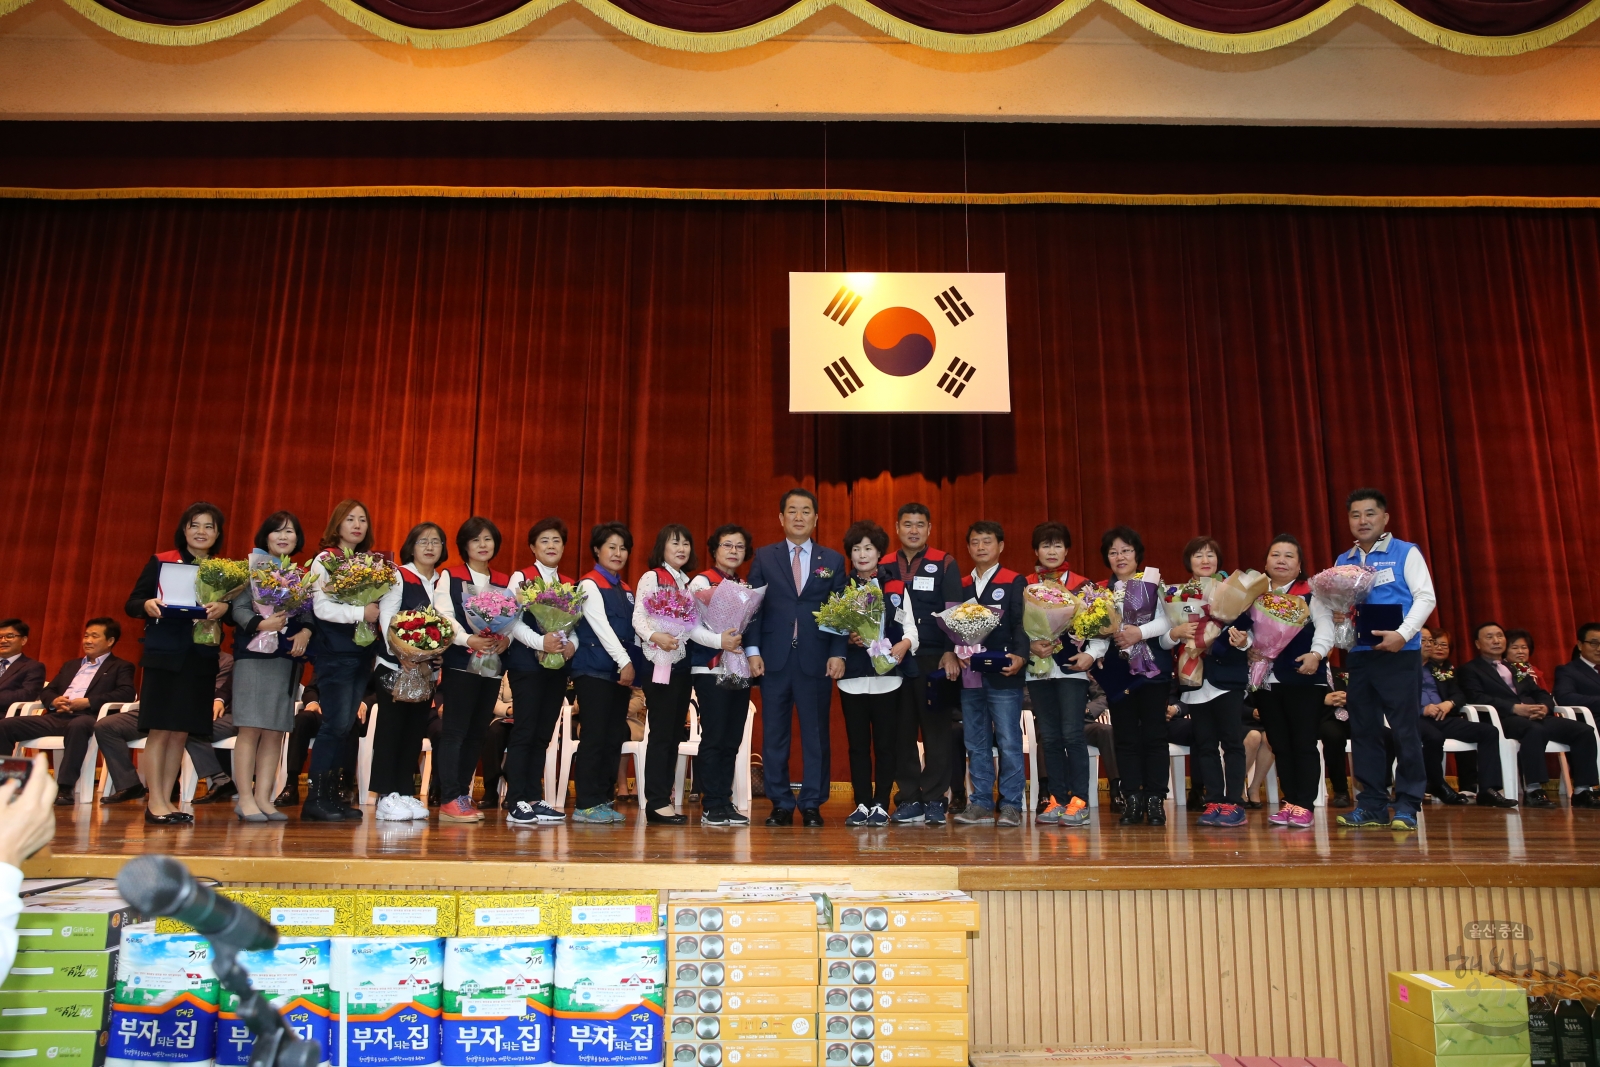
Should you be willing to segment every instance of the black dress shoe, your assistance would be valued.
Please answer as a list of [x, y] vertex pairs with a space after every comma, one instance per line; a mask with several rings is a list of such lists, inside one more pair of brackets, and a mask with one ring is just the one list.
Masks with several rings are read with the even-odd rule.
[[496, 810], [500, 807], [500, 803], [498, 791], [498, 785], [493, 792], [486, 788], [484, 798], [477, 803], [480, 810]]
[[281, 807], [299, 804], [301, 799], [298, 787], [297, 777], [290, 781], [274, 800], [274, 807]]
[[1262, 802], [1249, 798], [1245, 798], [1242, 806], [1249, 810], [1261, 810], [1264, 806]]
[[185, 812], [175, 811], [163, 816], [154, 815], [146, 808], [144, 812], [144, 820], [147, 824], [177, 826], [193, 824], [193, 816]]
[[1571, 806], [1575, 808], [1600, 808], [1600, 795], [1592, 788], [1576, 791], [1571, 800]]
[[1164, 826], [1167, 821], [1165, 806], [1165, 798], [1161, 796], [1151, 796], [1146, 799], [1146, 822], [1152, 826]]
[[55, 801], [55, 806], [67, 807], [74, 806], [76, 802], [73, 789], [68, 789], [59, 793]]
[[147, 796], [147, 790], [141, 783], [129, 788], [114, 792], [101, 800], [102, 805], [118, 803], [130, 800], [141, 799]]
[[801, 809], [802, 825], [806, 827], [820, 827], [824, 825], [824, 821], [819, 809], [813, 808]]
[[1498, 808], [1514, 808], [1518, 806], [1515, 800], [1505, 796], [1499, 790], [1480, 789], [1476, 796], [1476, 805], [1481, 806], [1488, 806]]
[[1557, 807], [1556, 802], [1550, 799], [1542, 788], [1525, 792], [1522, 804], [1524, 808], [1552, 808]]
[[658, 825], [685, 825], [688, 821], [687, 816], [675, 813], [664, 815], [650, 808], [645, 813], [646, 823]]
[[1329, 799], [1329, 806], [1336, 807], [1348, 807], [1352, 806], [1351, 797], [1345, 793], [1335, 793]]
[[953, 815], [958, 814], [966, 810], [968, 801], [964, 794], [960, 796], [952, 796], [947, 809], [948, 813]]
[[773, 827], [786, 826], [792, 826], [794, 821], [794, 808], [781, 808], [775, 807], [765, 821], [765, 825]]
[[1146, 808], [1143, 795], [1136, 793], [1131, 793], [1123, 796], [1124, 810], [1118, 824], [1126, 826], [1141, 824], [1144, 820]]
[[238, 795], [237, 785], [231, 780], [213, 789], [209, 789], [204, 797], [195, 801], [196, 804], [214, 804]]
[[1447, 783], [1441, 782], [1436, 786], [1429, 786], [1429, 792], [1445, 805], [1460, 806], [1468, 804], [1468, 800]]

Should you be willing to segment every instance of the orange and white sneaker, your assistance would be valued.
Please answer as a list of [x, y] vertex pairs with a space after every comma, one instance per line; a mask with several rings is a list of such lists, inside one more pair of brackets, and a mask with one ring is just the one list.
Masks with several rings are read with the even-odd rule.
[[478, 822], [484, 819], [482, 812], [478, 809], [470, 796], [461, 796], [441, 806], [440, 811], [440, 821], [457, 822]]
[[1065, 808], [1059, 820], [1060, 824], [1066, 826], [1082, 826], [1088, 824], [1090, 820], [1090, 813], [1088, 805], [1082, 798], [1074, 797]]
[[1061, 821], [1061, 817], [1065, 812], [1066, 808], [1052, 797], [1047, 807], [1036, 815], [1036, 824], [1056, 824]]

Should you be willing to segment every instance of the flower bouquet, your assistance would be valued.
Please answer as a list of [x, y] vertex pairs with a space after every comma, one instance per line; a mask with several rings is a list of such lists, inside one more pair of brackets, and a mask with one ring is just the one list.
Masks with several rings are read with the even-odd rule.
[[434, 691], [432, 661], [451, 645], [454, 637], [454, 625], [431, 607], [397, 612], [389, 625], [388, 640], [400, 667], [392, 692], [394, 700], [418, 704], [428, 699]]
[[1305, 598], [1293, 594], [1268, 592], [1260, 596], [1250, 608], [1250, 614], [1253, 621], [1250, 676], [1251, 689], [1260, 689], [1270, 672], [1272, 663], [1290, 644], [1309, 620], [1309, 608]]
[[[958, 658], [968, 660], [977, 653], [985, 651], [982, 641], [999, 625], [999, 616], [988, 608], [971, 600], [933, 614], [941, 627], [956, 645], [955, 652]], [[969, 667], [962, 670], [962, 683], [964, 688], [978, 688], [982, 686], [982, 678]]]
[[[1124, 625], [1140, 626], [1153, 620], [1161, 605], [1159, 572], [1151, 567], [1127, 579], [1116, 582], [1115, 594], [1119, 599]], [[1123, 650], [1123, 655], [1128, 659], [1131, 674], [1143, 677], [1157, 677], [1160, 671], [1148, 646], [1144, 641], [1140, 641]]]
[[[1030, 640], [1047, 640], [1054, 643], [1052, 654], [1061, 650], [1060, 636], [1068, 629], [1078, 608], [1078, 600], [1061, 584], [1053, 580], [1044, 580], [1024, 587], [1023, 627]], [[1041, 677], [1049, 673], [1053, 662], [1050, 657], [1030, 656], [1028, 671], [1031, 676]]]
[[670, 651], [661, 648], [652, 641], [644, 642], [644, 657], [654, 665], [651, 680], [658, 685], [670, 682], [672, 666], [687, 654], [686, 637], [699, 623], [699, 612], [695, 599], [686, 592], [675, 587], [662, 586], [645, 598], [642, 606], [647, 620], [654, 630], [666, 633], [678, 640], [678, 647]]
[[1324, 570], [1310, 578], [1310, 585], [1314, 596], [1325, 601], [1335, 616], [1334, 646], [1347, 650], [1355, 646], [1356, 630], [1353, 617], [1355, 606], [1365, 601], [1376, 581], [1378, 573], [1376, 568], [1363, 564], [1342, 564]]
[[[335, 602], [353, 606], [365, 606], [376, 602], [392, 589], [399, 578], [396, 568], [381, 554], [370, 552], [351, 552], [342, 550], [330, 550], [322, 559], [327, 576], [322, 583], [322, 591]], [[370, 624], [363, 620], [356, 624], [353, 641], [359, 646], [372, 645], [377, 636]]]
[[1207, 576], [1196, 576], [1179, 585], [1170, 585], [1163, 588], [1162, 599], [1163, 607], [1174, 627], [1191, 622], [1196, 623], [1196, 634], [1182, 643], [1175, 671], [1180, 684], [1186, 686], [1199, 686], [1203, 680], [1203, 657], [1210, 644], [1200, 644], [1201, 633], [1206, 630], [1209, 614], [1208, 597], [1217, 579]]
[[[254, 612], [265, 619], [275, 614], [295, 616], [307, 610], [310, 604], [312, 592], [308, 569], [295, 563], [287, 556], [279, 557], [257, 550], [249, 557], [249, 581]], [[280, 631], [257, 631], [246, 647], [251, 651], [268, 654], [277, 652], [280, 642]]]
[[[503, 590], [492, 587], [464, 598], [462, 604], [467, 623], [475, 635], [489, 635], [501, 637], [511, 632], [522, 612], [516, 600]], [[501, 672], [501, 662], [498, 653], [473, 651], [466, 670], [485, 677], [497, 677]]]
[[882, 590], [873, 582], [861, 582], [851, 579], [844, 590], [834, 593], [814, 615], [820, 629], [835, 634], [856, 634], [865, 646], [878, 675], [886, 674], [899, 665], [891, 656], [892, 644], [883, 636], [885, 600]]
[[1081, 644], [1094, 639], [1110, 637], [1122, 626], [1122, 617], [1115, 596], [1110, 590], [1091, 585], [1077, 594], [1079, 605], [1071, 625], [1074, 636]]
[[[195, 586], [198, 603], [202, 605], [231, 600], [239, 594], [250, 579], [250, 567], [245, 561], [212, 557], [199, 562]], [[215, 646], [221, 642], [221, 620], [199, 619], [194, 622], [193, 639], [195, 644]]]
[[[543, 633], [559, 633], [569, 638], [576, 630], [586, 596], [578, 586], [560, 581], [546, 581], [542, 576], [521, 583], [515, 594], [516, 603], [533, 616]], [[557, 670], [566, 664], [566, 658], [561, 652], [543, 652], [539, 660], [542, 667]]]
[[[753, 588], [735, 579], [725, 579], [718, 584], [693, 594], [702, 606], [703, 626], [719, 635], [730, 630], [742, 635], [764, 599], [765, 587]], [[713, 662], [719, 669], [716, 683], [720, 688], [743, 689], [751, 685], [751, 676], [748, 659], [742, 649], [721, 651]]]

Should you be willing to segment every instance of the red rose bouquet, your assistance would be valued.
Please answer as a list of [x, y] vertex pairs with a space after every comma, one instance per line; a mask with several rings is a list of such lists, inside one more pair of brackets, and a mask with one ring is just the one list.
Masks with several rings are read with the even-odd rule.
[[430, 606], [419, 609], [398, 612], [391, 621], [388, 632], [389, 645], [401, 667], [393, 689], [393, 696], [398, 701], [417, 703], [427, 700], [434, 691], [432, 663], [454, 640], [454, 626]]

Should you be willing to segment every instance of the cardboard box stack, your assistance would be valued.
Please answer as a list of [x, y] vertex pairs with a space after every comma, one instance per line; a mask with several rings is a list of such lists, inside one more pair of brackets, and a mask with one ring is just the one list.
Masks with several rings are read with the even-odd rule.
[[1556, 972], [1532, 971], [1522, 973], [1494, 972], [1493, 977], [1517, 985], [1527, 997], [1529, 1046], [1532, 1067], [1574, 1067], [1581, 1063], [1588, 1067], [1600, 1063], [1600, 974], [1564, 969]]
[[24, 882], [23, 909], [17, 924], [19, 949], [13, 966], [0, 985], [0, 1058], [33, 1058], [58, 1061], [70, 1067], [99, 1067], [105, 1062], [118, 954], [124, 930], [138, 921], [139, 915], [117, 895], [113, 882], [79, 879], [54, 883]]
[[1433, 971], [1388, 973], [1391, 1059], [1395, 1067], [1530, 1067], [1528, 995], [1517, 984], [1476, 972]]

